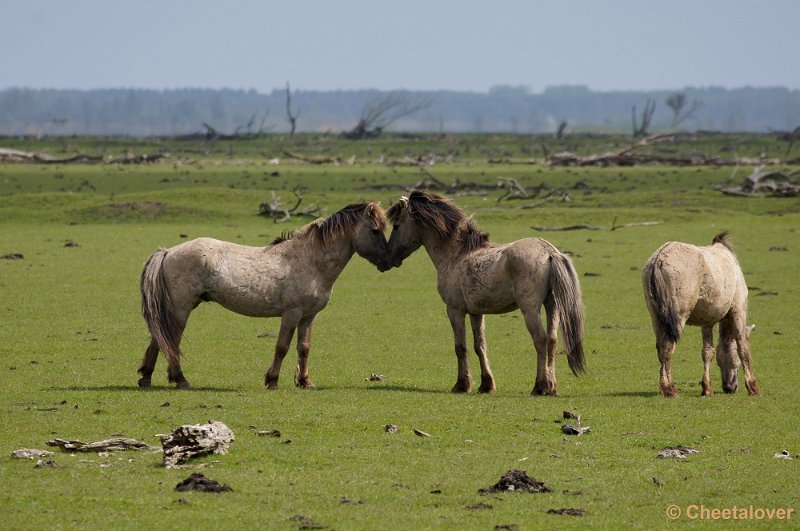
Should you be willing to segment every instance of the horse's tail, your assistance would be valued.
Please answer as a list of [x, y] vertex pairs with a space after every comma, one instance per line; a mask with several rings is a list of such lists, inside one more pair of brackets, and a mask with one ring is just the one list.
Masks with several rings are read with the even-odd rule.
[[643, 282], [646, 292], [647, 301], [665, 338], [676, 343], [681, 335], [682, 327], [676, 308], [671, 304], [672, 298], [669, 294], [663, 271], [659, 264], [660, 259], [650, 259], [646, 264], [643, 270]]
[[577, 376], [585, 370], [585, 364], [583, 347], [584, 309], [578, 276], [572, 263], [567, 255], [560, 253], [551, 255], [550, 279], [551, 293], [554, 300], [555, 311], [559, 320], [570, 370]]
[[158, 249], [147, 259], [140, 278], [140, 287], [142, 298], [142, 313], [152, 337], [156, 342], [159, 348], [166, 356], [171, 367], [179, 362], [180, 350], [177, 341], [181, 334], [180, 329], [171, 306], [170, 295], [164, 274], [163, 261], [167, 254], [166, 249]]

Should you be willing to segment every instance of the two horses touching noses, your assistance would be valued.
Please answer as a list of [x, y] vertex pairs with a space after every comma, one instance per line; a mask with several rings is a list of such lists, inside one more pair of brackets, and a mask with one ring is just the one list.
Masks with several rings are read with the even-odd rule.
[[[465, 319], [469, 315], [474, 347], [481, 369], [480, 393], [494, 393], [496, 386], [487, 355], [484, 316], [520, 310], [537, 354], [537, 370], [532, 395], [557, 395], [555, 363], [560, 328], [569, 367], [576, 377], [586, 370], [583, 346], [584, 310], [578, 277], [570, 258], [542, 238], [528, 238], [505, 244], [492, 243], [472, 218], [442, 196], [415, 189], [384, 212], [378, 203], [351, 204], [327, 218], [319, 219], [263, 247], [251, 247], [202, 237], [167, 249], [159, 249], [148, 258], [140, 278], [142, 312], [152, 337], [139, 369], [139, 387], [149, 387], [159, 351], [166, 355], [168, 380], [182, 390], [190, 387], [180, 368], [180, 344], [190, 313], [202, 302], [213, 301], [234, 312], [253, 317], [281, 317], [281, 323], [272, 363], [265, 374], [265, 386], [276, 390], [283, 360], [297, 332], [295, 384], [301, 388], [314, 388], [308, 369], [312, 327], [317, 314], [328, 304], [335, 281], [355, 253], [369, 261], [381, 272], [401, 265], [404, 259], [423, 246], [437, 270], [437, 287], [453, 331], [458, 370], [453, 392], [471, 392], [472, 382], [468, 366]], [[736, 270], [714, 265], [711, 272], [723, 275], [713, 289], [695, 278], [696, 291], [681, 289], [692, 283], [679, 276], [671, 276], [687, 258], [679, 256], [673, 264], [671, 247], [686, 244], [666, 244], [651, 257], [643, 273], [645, 296], [656, 334], [661, 370], [661, 393], [666, 396], [677, 395], [671, 380], [670, 358], [685, 323], [703, 325], [705, 371], [703, 381], [703, 395], [710, 395], [709, 366], [713, 353], [711, 327], [720, 321], [720, 342], [716, 350], [726, 392], [736, 392], [739, 361], [732, 355], [735, 347], [744, 369], [747, 389], [752, 394], [760, 394], [751, 370], [746, 321], [747, 290], [734, 256], [729, 252]], [[385, 236], [387, 219], [394, 224], [388, 242]], [[725, 234], [714, 240], [729, 250]], [[703, 280], [710, 271], [698, 268]], [[545, 308], [545, 325], [539, 314]]]

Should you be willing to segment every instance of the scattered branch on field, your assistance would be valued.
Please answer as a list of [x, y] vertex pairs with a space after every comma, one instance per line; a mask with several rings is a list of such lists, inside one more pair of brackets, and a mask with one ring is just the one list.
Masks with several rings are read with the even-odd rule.
[[[792, 180], [793, 176], [800, 170], [796, 169], [786, 173], [780, 170], [768, 170], [763, 164], [754, 168], [752, 172], [739, 186], [723, 187], [714, 187], [724, 194], [741, 197], [758, 197], [762, 196], [777, 197], [795, 197], [800, 196], [800, 179]], [[729, 180], [733, 179], [738, 169], [738, 165], [734, 170]]]
[[90, 452], [113, 451], [151, 449], [155, 448], [141, 441], [128, 438], [117, 437], [100, 441], [86, 443], [76, 440], [68, 440], [56, 438], [46, 442], [48, 446], [61, 448], [62, 450], [74, 452]]
[[109, 156], [95, 156], [83, 154], [78, 154], [70, 157], [58, 158], [47, 153], [35, 152], [4, 148], [0, 148], [0, 163], [29, 163], [52, 164], [68, 164], [72, 163], [89, 164], [141, 164], [154, 162], [167, 157], [168, 155], [164, 153], [142, 154], [136, 155], [129, 152], [123, 155], [115, 157]]
[[610, 227], [597, 226], [593, 225], [581, 224], [571, 225], [559, 227], [535, 226], [531, 227], [535, 230], [544, 232], [561, 231], [586, 230], [601, 231], [606, 230], [613, 231], [624, 228], [639, 226], [651, 226], [663, 223], [659, 221], [651, 221], [635, 222], [617, 225], [617, 217], [615, 217]]
[[260, 203], [258, 216], [271, 217], [275, 223], [281, 223], [289, 220], [294, 216], [301, 216], [315, 218], [320, 217], [320, 209], [315, 203], [302, 210], [298, 210], [303, 200], [302, 192], [304, 191], [302, 187], [298, 186], [291, 191], [295, 197], [296, 202], [292, 208], [285, 208], [280, 205], [280, 199], [273, 190], [271, 193], [272, 197], [271, 201]]
[[184, 425], [177, 428], [171, 433], [167, 435], [159, 435], [164, 452], [163, 463], [166, 468], [172, 468], [187, 461], [193, 457], [214, 454], [224, 455], [228, 452], [230, 445], [235, 439], [233, 431], [221, 422], [209, 422], [208, 424], [198, 425]]
[[528, 199], [537, 196], [543, 185], [539, 187], [535, 194], [531, 196], [517, 180], [513, 178], [498, 177], [497, 188], [505, 188], [505, 193], [497, 198], [498, 202], [503, 200]]
[[[325, 156], [315, 156], [311, 157], [291, 152], [287, 150], [283, 150], [283, 154], [292, 159], [298, 160], [306, 163], [315, 164], [333, 164], [337, 166], [342, 164], [342, 159], [338, 157], [334, 156], [329, 157]], [[346, 164], [352, 165], [355, 161], [355, 156], [348, 158]]]

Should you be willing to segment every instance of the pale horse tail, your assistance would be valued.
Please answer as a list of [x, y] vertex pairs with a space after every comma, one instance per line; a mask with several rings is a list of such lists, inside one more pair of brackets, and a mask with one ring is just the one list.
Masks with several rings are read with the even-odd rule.
[[555, 311], [559, 320], [568, 361], [569, 367], [576, 376], [585, 371], [585, 364], [583, 348], [584, 310], [581, 291], [578, 277], [573, 265], [568, 256], [561, 253], [551, 255], [550, 280], [551, 291], [555, 304]]
[[178, 341], [181, 331], [171, 307], [170, 295], [163, 269], [163, 261], [167, 254], [167, 250], [159, 249], [148, 258], [141, 274], [140, 287], [142, 298], [142, 313], [152, 337], [167, 358], [170, 366], [179, 362], [180, 352]]
[[643, 270], [643, 284], [648, 305], [653, 313], [658, 325], [666, 339], [677, 343], [682, 331], [682, 327], [677, 310], [672, 303], [672, 298], [669, 293], [662, 268], [659, 259], [651, 259], [646, 264]]

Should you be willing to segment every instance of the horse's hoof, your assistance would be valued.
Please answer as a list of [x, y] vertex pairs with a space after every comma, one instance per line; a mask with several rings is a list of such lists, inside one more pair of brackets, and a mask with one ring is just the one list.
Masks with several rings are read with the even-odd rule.
[[758, 386], [754, 383], [750, 385], [746, 385], [748, 392], [750, 396], [761, 396], [761, 392]]
[[141, 388], [147, 388], [151, 387], [151, 379], [142, 377], [138, 381], [138, 387]]
[[182, 390], [186, 390], [190, 389], [190, 385], [189, 382], [184, 380], [185, 381], [177, 382], [176, 384], [176, 388]]
[[676, 398], [678, 395], [677, 389], [673, 386], [669, 388], [663, 388], [660, 390], [663, 397], [668, 398]]
[[496, 389], [494, 385], [488, 386], [483, 386], [483, 385], [479, 387], [479, 393], [486, 394], [490, 394], [495, 393]]
[[301, 389], [316, 389], [316, 385], [309, 379], [305, 379], [307, 380], [300, 380], [296, 382], [296, 386]]
[[451, 392], [454, 393], [470, 393], [471, 391], [471, 385], [466, 385], [459, 383], [457, 383], [452, 387]]

